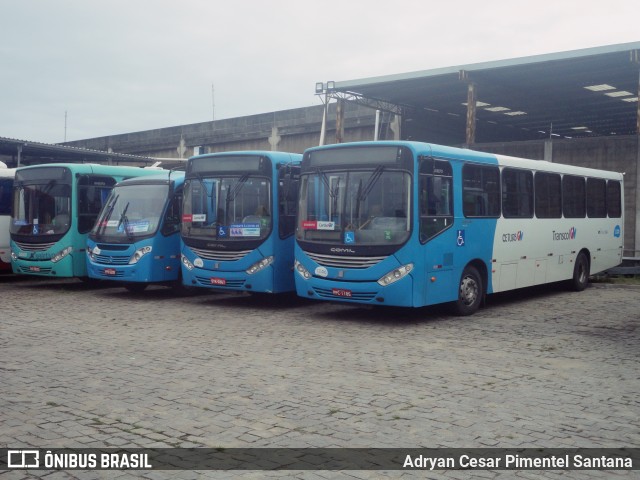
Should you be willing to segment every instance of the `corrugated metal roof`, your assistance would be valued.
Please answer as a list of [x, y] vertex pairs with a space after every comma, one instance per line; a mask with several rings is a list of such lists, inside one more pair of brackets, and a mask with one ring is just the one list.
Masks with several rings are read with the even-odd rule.
[[111, 161], [114, 163], [120, 163], [151, 164], [155, 162], [153, 158], [127, 154], [100, 151], [62, 145], [44, 143], [0, 137], [0, 155], [10, 156], [12, 157], [17, 156], [18, 149], [21, 148], [20, 155], [24, 165], [57, 162], [66, 162], [79, 163], [83, 162], [104, 163]]
[[334, 92], [347, 98], [351, 95], [405, 107], [410, 117], [412, 109], [438, 113], [459, 117], [462, 126], [466, 120], [467, 82], [460, 78], [463, 70], [476, 87], [477, 113], [477, 139], [482, 142], [483, 123], [516, 129], [520, 138], [538, 138], [552, 134], [560, 136], [573, 137], [589, 135], [614, 135], [635, 134], [638, 105], [640, 42], [613, 45], [490, 62], [479, 63], [355, 80], [336, 82]]

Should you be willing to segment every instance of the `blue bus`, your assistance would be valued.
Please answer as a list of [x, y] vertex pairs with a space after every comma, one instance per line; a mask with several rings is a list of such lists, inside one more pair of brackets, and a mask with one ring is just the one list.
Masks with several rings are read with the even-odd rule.
[[86, 277], [86, 247], [87, 235], [92, 228], [105, 201], [114, 185], [127, 178], [157, 173], [157, 170], [126, 166], [115, 166], [91, 164], [47, 164], [20, 168], [16, 170], [13, 191], [12, 216], [10, 226], [12, 268], [14, 273], [54, 277]]
[[293, 239], [301, 155], [280, 152], [248, 151], [200, 155], [190, 158], [187, 163], [182, 220], [182, 272], [184, 285], [258, 293], [281, 293], [295, 290], [293, 275]]
[[312, 299], [380, 305], [416, 307], [450, 302], [456, 315], [469, 315], [477, 310], [486, 294], [564, 280], [576, 290], [585, 289], [590, 275], [618, 265], [623, 254], [623, 176], [619, 173], [524, 159], [416, 142], [360, 142], [311, 148], [306, 151], [301, 165], [300, 194], [296, 234], [295, 263], [297, 294]]
[[163, 283], [176, 286], [181, 285], [180, 248], [180, 231], [184, 172], [166, 171], [157, 175], [133, 178], [121, 182], [115, 185], [87, 239], [87, 270], [90, 278], [104, 280], [113, 280], [125, 282], [124, 287], [131, 291], [143, 291], [150, 283]]

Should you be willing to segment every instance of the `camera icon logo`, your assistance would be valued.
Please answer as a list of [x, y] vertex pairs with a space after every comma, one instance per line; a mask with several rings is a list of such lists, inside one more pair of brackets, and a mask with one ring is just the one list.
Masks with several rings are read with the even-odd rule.
[[39, 450], [31, 449], [21, 449], [19, 450], [8, 450], [7, 467], [10, 468], [39, 468], [39, 457], [40, 453]]

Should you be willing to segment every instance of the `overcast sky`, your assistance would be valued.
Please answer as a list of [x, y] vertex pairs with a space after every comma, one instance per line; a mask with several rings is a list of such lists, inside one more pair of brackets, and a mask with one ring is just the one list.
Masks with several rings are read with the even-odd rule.
[[321, 104], [314, 94], [315, 81], [342, 81], [622, 43], [640, 41], [636, 0], [610, 0], [604, 3], [585, 0], [530, 1], [518, 0], [451, 1], [419, 0], [318, 0], [107, 0], [0, 0], [0, 136], [51, 143], [65, 141], [65, 112], [67, 141], [222, 119]]

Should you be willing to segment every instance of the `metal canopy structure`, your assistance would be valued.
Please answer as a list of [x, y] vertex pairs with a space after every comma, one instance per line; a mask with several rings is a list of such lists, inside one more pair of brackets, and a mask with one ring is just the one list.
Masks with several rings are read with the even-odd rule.
[[440, 116], [452, 126], [466, 128], [466, 143], [475, 143], [477, 126], [477, 141], [503, 141], [557, 137], [576, 137], [638, 134], [640, 113], [638, 101], [640, 57], [640, 42], [629, 43], [499, 61], [473, 64], [341, 82], [328, 82], [326, 90], [329, 97], [351, 101], [403, 114], [404, 120], [423, 115]]
[[61, 162], [68, 163], [95, 163], [106, 164], [151, 165], [157, 161], [152, 158], [133, 155], [93, 150], [60, 145], [41, 143], [0, 137], [0, 160], [12, 167]]

